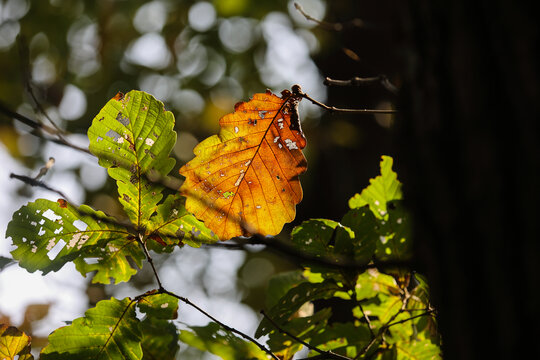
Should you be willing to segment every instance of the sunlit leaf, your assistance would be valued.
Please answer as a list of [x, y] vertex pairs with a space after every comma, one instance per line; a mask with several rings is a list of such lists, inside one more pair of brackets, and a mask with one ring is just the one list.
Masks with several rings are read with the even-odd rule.
[[[176, 194], [167, 196], [164, 202], [158, 205], [156, 213], [151, 219], [151, 223], [148, 229], [150, 240], [154, 236], [159, 236], [161, 241], [168, 245], [175, 245], [181, 243], [187, 244], [196, 247], [203, 243], [210, 243], [218, 241], [217, 236], [200, 221], [196, 219], [193, 215], [186, 211], [184, 206], [185, 200], [180, 194]], [[152, 250], [160, 251], [160, 249], [166, 249], [161, 244], [157, 246], [151, 246]]]
[[442, 359], [441, 351], [439, 347], [428, 340], [420, 341], [401, 342], [394, 345], [397, 349], [397, 360], [433, 360]]
[[[362, 305], [363, 311], [371, 317], [377, 317], [381, 324], [387, 324], [390, 319], [399, 312], [401, 308], [403, 303], [402, 299], [398, 296], [386, 295], [381, 292], [373, 300], [366, 303]], [[357, 315], [358, 319], [361, 317]]]
[[128, 256], [141, 268], [144, 254], [130, 233], [124, 228], [117, 225], [115, 220], [84, 205], [77, 208], [66, 202], [55, 202], [43, 199], [38, 199], [15, 212], [6, 232], [6, 236], [11, 236], [16, 249], [12, 251], [13, 258], [18, 260], [20, 265], [31, 272], [40, 270], [45, 274], [52, 271], [57, 271], [68, 262], [73, 261], [78, 271], [85, 275], [91, 271], [97, 271], [93, 279], [94, 282], [109, 283], [112, 277], [116, 283], [128, 280], [137, 271], [130, 266]]
[[398, 200], [402, 199], [401, 183], [397, 179], [397, 174], [392, 169], [393, 159], [388, 156], [382, 156], [382, 160], [380, 165], [381, 169], [381, 175], [373, 179], [370, 179], [370, 185], [359, 194], [357, 194], [349, 200], [349, 205], [351, 209], [353, 209], [368, 205], [375, 216], [381, 219], [385, 219], [387, 214], [387, 202], [394, 200]]
[[401, 291], [398, 286], [395, 279], [392, 276], [381, 273], [375, 269], [369, 269], [358, 276], [355, 288], [356, 294], [356, 298], [358, 301], [374, 297], [380, 293], [391, 295], [398, 295]]
[[31, 338], [23, 332], [15, 327], [4, 324], [0, 324], [0, 359], [5, 360], [32, 360], [35, 358], [30, 354], [31, 346]]
[[179, 337], [182, 342], [203, 351], [207, 351], [220, 357], [225, 360], [235, 360], [239, 359], [252, 360], [268, 360], [266, 353], [253, 343], [237, 337], [224, 330], [217, 323], [209, 323], [208, 325], [199, 327], [189, 327], [193, 331], [185, 330], [181, 330]]
[[307, 163], [301, 149], [305, 148], [306, 142], [300, 127], [297, 110], [298, 97], [287, 91], [283, 92], [281, 98], [269, 92], [262, 94], [255, 94], [250, 101], [237, 104], [234, 113], [229, 114], [220, 119], [221, 130], [218, 135], [211, 136], [196, 146], [194, 150], [196, 157], [179, 170], [187, 178], [180, 191], [187, 197], [186, 208], [209, 227], [222, 241], [237, 236], [258, 233], [262, 235], [274, 235], [280, 232], [284, 224], [295, 219], [295, 206], [302, 200], [302, 190], [298, 176], [306, 171]]
[[71, 325], [59, 328], [49, 336], [49, 344], [41, 351], [41, 360], [61, 360], [66, 359], [80, 360], [93, 359], [106, 360], [110, 359], [135, 360], [142, 359], [141, 334], [138, 320], [135, 313], [135, 302], [127, 298], [122, 300], [112, 299], [100, 301], [95, 307], [86, 311], [85, 316], [74, 320]]
[[94, 119], [88, 131], [91, 152], [98, 157], [100, 165], [108, 169], [109, 175], [117, 181], [119, 199], [131, 221], [138, 228], [148, 227], [149, 218], [155, 212], [158, 202], [163, 198], [161, 193], [163, 186], [151, 180], [159, 180], [168, 175], [175, 163], [175, 159], [168, 157], [176, 141], [176, 134], [174, 130], [174, 117], [171, 112], [165, 111], [163, 103], [146, 93], [139, 91], [131, 91], [124, 95], [117, 95], [106, 104]]

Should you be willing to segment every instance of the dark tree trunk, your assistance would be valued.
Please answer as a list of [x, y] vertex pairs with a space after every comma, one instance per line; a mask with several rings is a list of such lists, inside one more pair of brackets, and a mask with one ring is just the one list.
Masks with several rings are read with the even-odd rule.
[[410, 1], [404, 16], [406, 63], [397, 132], [400, 176], [405, 185], [405, 193], [416, 219], [415, 235], [418, 263], [429, 278], [443, 338], [443, 350], [445, 359], [521, 358], [525, 350], [538, 352], [537, 335], [539, 308], [539, 237], [535, 223], [539, 222], [539, 131], [540, 85], [539, 30], [537, 12], [517, 1], [447, 1], [420, 0]]

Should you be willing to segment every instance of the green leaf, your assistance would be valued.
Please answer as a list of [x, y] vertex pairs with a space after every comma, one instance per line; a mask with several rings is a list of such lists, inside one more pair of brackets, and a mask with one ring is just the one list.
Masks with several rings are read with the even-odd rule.
[[[325, 308], [309, 316], [294, 317], [280, 326], [280, 328], [297, 337], [309, 343], [311, 338], [322, 332], [324, 332], [326, 328], [328, 320], [331, 316], [332, 313], [330, 308]], [[274, 327], [270, 333], [268, 344], [271, 350], [278, 355], [291, 355], [301, 350], [303, 346], [286, 334]]]
[[[374, 300], [367, 303], [362, 306], [365, 313], [371, 317], [374, 316], [378, 317], [379, 322], [383, 325], [388, 323], [388, 322], [393, 316], [399, 312], [403, 303], [401, 297], [397, 296], [386, 295], [380, 292]], [[361, 318], [357, 314], [356, 317]]]
[[[351, 323], [335, 323], [327, 326], [324, 331], [320, 333], [311, 340], [310, 345], [315, 346], [320, 349], [326, 351], [333, 351], [342, 355], [353, 358], [357, 355], [357, 351], [366, 345], [371, 339], [371, 334], [366, 324], [355, 325]], [[312, 355], [316, 355], [314, 352]]]
[[[322, 283], [313, 283], [305, 282], [298, 285], [289, 290], [286, 295], [281, 298], [278, 304], [273, 307], [268, 311], [267, 315], [275, 321], [280, 327], [287, 323], [292, 315], [299, 310], [302, 305], [309, 301], [316, 299], [326, 299], [332, 297], [337, 292], [342, 290], [334, 281], [326, 281]], [[275, 328], [267, 319], [263, 319], [260, 324], [255, 334], [256, 338], [269, 333]]]
[[296, 271], [283, 272], [276, 275], [272, 277], [269, 281], [268, 285], [266, 301], [266, 307], [271, 308], [276, 305], [283, 296], [292, 288], [305, 281], [305, 279], [302, 274], [302, 271], [298, 270], [294, 270]]
[[395, 279], [391, 276], [381, 273], [375, 269], [369, 269], [358, 276], [355, 288], [356, 292], [356, 298], [358, 301], [371, 298], [376, 296], [380, 293], [390, 295], [399, 295], [400, 291]]
[[172, 250], [174, 245], [181, 243], [187, 244], [194, 247], [199, 247], [201, 243], [213, 243], [219, 240], [215, 234], [186, 210], [184, 206], [185, 198], [178, 193], [173, 195], [169, 195], [163, 203], [158, 205], [156, 213], [151, 219], [148, 231], [151, 240], [154, 236], [159, 236], [160, 240], [169, 246], [164, 246], [156, 241], [152, 242], [148, 242], [149, 248], [157, 252]]
[[351, 244], [351, 238], [354, 238], [354, 233], [349, 229], [343, 226], [339, 223], [335, 221], [324, 219], [311, 219], [304, 222], [300, 225], [294, 228], [292, 232], [292, 243], [301, 251], [317, 256], [326, 256], [339, 253], [343, 254], [347, 254]]
[[167, 294], [153, 294], [155, 295], [144, 296], [138, 303], [138, 307], [141, 312], [145, 313], [149, 317], [155, 318], [162, 319], [172, 320], [177, 318], [178, 304], [178, 299], [174, 297]]
[[152, 317], [147, 317], [140, 323], [140, 327], [142, 335], [142, 340], [141, 344], [143, 352], [143, 360], [168, 359], [175, 359], [176, 354], [179, 350], [178, 337], [178, 332], [176, 326], [169, 321]]
[[163, 103], [157, 100], [152, 96], [141, 91], [131, 91], [123, 96], [117, 95], [106, 104], [94, 119], [92, 125], [88, 131], [91, 152], [98, 157], [100, 165], [108, 169], [109, 175], [117, 181], [119, 199], [132, 223], [138, 228], [147, 228], [151, 216], [156, 210], [157, 204], [162, 198], [163, 187], [150, 179], [159, 179], [167, 176], [174, 166], [175, 160], [168, 156], [176, 141], [176, 134], [174, 130], [174, 117], [171, 112], [165, 111]]
[[33, 360], [34, 358], [31, 354], [31, 338], [23, 332], [15, 327], [4, 324], [0, 324], [0, 359], [5, 360]]
[[405, 209], [402, 201], [392, 201], [388, 206], [388, 213], [385, 220], [380, 220], [380, 224], [377, 231], [379, 234], [379, 241], [376, 241], [376, 250], [375, 254], [377, 259], [384, 261], [399, 259], [403, 260], [410, 257], [412, 248], [411, 239], [411, 232], [410, 217], [408, 213]]
[[352, 209], [346, 214], [341, 221], [342, 225], [349, 227], [354, 233], [353, 249], [352, 250], [355, 260], [359, 262], [369, 262], [374, 255], [377, 247], [377, 242], [380, 236], [378, 233], [379, 226], [379, 221], [367, 207], [360, 207], [362, 208]]
[[388, 156], [382, 156], [382, 160], [380, 165], [381, 169], [381, 175], [373, 179], [370, 179], [370, 185], [359, 194], [357, 194], [349, 200], [349, 207], [352, 209], [359, 208], [368, 205], [370, 209], [377, 218], [381, 219], [385, 219], [387, 214], [387, 202], [394, 200], [398, 200], [402, 199], [401, 183], [397, 179], [397, 175], [392, 169], [393, 159]]
[[97, 271], [92, 282], [109, 283], [111, 277], [116, 283], [128, 280], [137, 271], [129, 265], [128, 256], [141, 268], [144, 255], [134, 239], [126, 229], [115, 224], [116, 220], [105, 216], [102, 212], [96, 211], [87, 206], [83, 205], [77, 208], [62, 200], [55, 202], [43, 199], [39, 199], [22, 207], [14, 213], [12, 221], [8, 225], [6, 236], [12, 237], [13, 243], [17, 248], [11, 252], [14, 259], [18, 260], [20, 265], [31, 272], [41, 270], [45, 274], [52, 271], [57, 271], [68, 262], [74, 261], [77, 269], [85, 276], [89, 271]]
[[45, 360], [87, 360], [101, 360], [110, 359], [135, 360], [142, 359], [141, 334], [139, 327], [139, 321], [136, 317], [135, 310], [135, 302], [127, 298], [122, 300], [112, 299], [100, 301], [95, 308], [87, 310], [84, 317], [75, 319], [72, 324], [55, 330], [48, 338], [49, 344], [42, 350], [40, 359]]
[[181, 330], [179, 337], [182, 342], [203, 351], [207, 351], [220, 357], [225, 360], [235, 360], [239, 359], [252, 360], [268, 360], [266, 353], [259, 348], [254, 343], [243, 340], [224, 330], [217, 323], [209, 323], [208, 325], [200, 327], [189, 327], [193, 331], [185, 330]]
[[439, 347], [428, 340], [422, 341], [399, 342], [394, 345], [397, 349], [397, 360], [433, 360], [442, 359], [441, 352]]
[[177, 318], [178, 303], [178, 299], [167, 294], [155, 294], [143, 297], [139, 300], [137, 305], [139, 310], [146, 315], [141, 323], [142, 341], [143, 359], [174, 359], [179, 349], [178, 340], [178, 332], [176, 326], [169, 321]]

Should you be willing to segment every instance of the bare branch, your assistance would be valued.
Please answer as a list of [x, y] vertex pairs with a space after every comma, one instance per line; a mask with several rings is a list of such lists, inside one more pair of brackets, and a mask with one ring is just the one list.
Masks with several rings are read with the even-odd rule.
[[361, 28], [365, 28], [366, 24], [363, 20], [356, 18], [348, 22], [344, 23], [332, 23], [325, 21], [317, 19], [305, 12], [301, 5], [295, 2], [294, 5], [297, 10], [308, 20], [316, 23], [322, 28], [326, 30], [334, 31], [338, 32], [342, 31], [347, 28], [354, 28], [352, 27]]
[[390, 81], [386, 75], [377, 75], [379, 76], [362, 78], [360, 77], [354, 77], [348, 80], [339, 80], [333, 79], [326, 77], [323, 83], [327, 86], [364, 86], [379, 83], [388, 91], [396, 96], [398, 93], [398, 88], [393, 84]]
[[368, 114], [394, 114], [398, 111], [391, 109], [348, 109], [338, 108], [331, 106], [326, 105], [312, 98], [307, 94], [302, 92], [299, 85], [293, 85], [293, 92], [299, 96], [306, 99], [312, 103], [331, 112], [337, 112], [352, 113], [361, 114], [359, 113]]
[[17, 38], [17, 42], [19, 50], [20, 63], [21, 67], [21, 71], [24, 84], [24, 87], [33, 101], [37, 112], [42, 114], [51, 124], [54, 128], [56, 132], [56, 135], [59, 139], [64, 140], [63, 137], [64, 131], [58, 127], [56, 123], [52, 120], [41, 104], [38, 100], [33, 90], [33, 85], [31, 68], [29, 60], [29, 53], [27, 43], [23, 35], [19, 34]]
[[44, 124], [42, 124], [23, 115], [18, 113], [11, 110], [5, 105], [0, 101], [0, 113], [2, 113], [8, 117], [15, 119], [35, 129], [51, 135], [57, 137], [57, 139], [51, 139], [44, 136], [36, 132], [32, 132], [32, 134], [41, 138], [45, 140], [54, 142], [59, 144], [64, 145], [79, 151], [92, 155], [88, 149], [75, 145], [71, 143], [62, 136], [59, 136], [59, 133], [53, 128]]
[[35, 187], [39, 187], [55, 193], [65, 199], [68, 199], [65, 194], [62, 193], [62, 192], [51, 187], [36, 178], [32, 178], [27, 176], [14, 174], [15, 173], [11, 173], [9, 178], [14, 178], [21, 181], [30, 186]]

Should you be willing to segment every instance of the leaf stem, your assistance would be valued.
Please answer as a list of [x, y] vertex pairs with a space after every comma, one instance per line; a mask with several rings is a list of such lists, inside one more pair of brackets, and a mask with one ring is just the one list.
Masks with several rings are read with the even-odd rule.
[[146, 245], [146, 242], [143, 234], [139, 232], [137, 239], [138, 242], [142, 248], [147, 260], [151, 267], [157, 282], [160, 291], [164, 290], [162, 283], [158, 274], [152, 258], [150, 255]]

